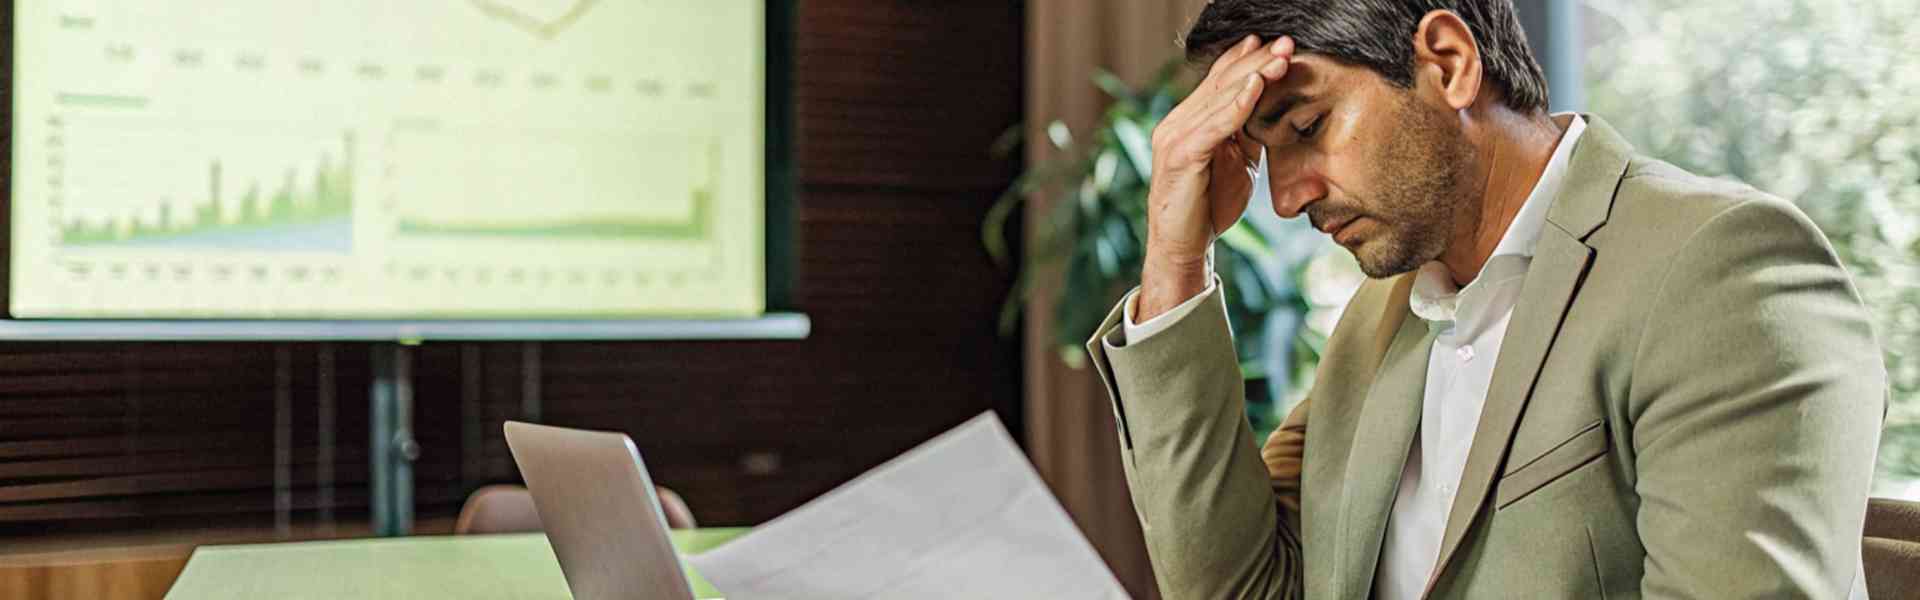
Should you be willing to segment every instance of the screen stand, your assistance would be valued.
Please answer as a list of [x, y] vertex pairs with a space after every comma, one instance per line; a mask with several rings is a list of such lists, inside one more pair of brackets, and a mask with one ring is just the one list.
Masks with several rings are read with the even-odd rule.
[[373, 533], [377, 536], [401, 536], [409, 534], [413, 525], [413, 463], [419, 456], [420, 448], [411, 431], [413, 404], [411, 375], [412, 347], [405, 344], [377, 344], [370, 350], [373, 374], [370, 392], [370, 424], [371, 512]]
[[[413, 465], [421, 455], [421, 447], [412, 434], [413, 407], [412, 364], [415, 343], [381, 343], [371, 347], [372, 376], [370, 394], [370, 443], [369, 447], [372, 531], [375, 536], [391, 537], [411, 535], [414, 523], [414, 487]], [[520, 346], [522, 364], [521, 419], [533, 422], [541, 421], [541, 343], [524, 341]]]

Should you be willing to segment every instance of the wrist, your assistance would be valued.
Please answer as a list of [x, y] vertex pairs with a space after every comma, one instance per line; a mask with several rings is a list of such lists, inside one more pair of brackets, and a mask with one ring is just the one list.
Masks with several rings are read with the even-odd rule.
[[1150, 247], [1147, 256], [1143, 262], [1141, 290], [1138, 297], [1134, 315], [1136, 323], [1143, 323], [1168, 311], [1205, 290], [1210, 278], [1210, 266], [1207, 254], [1156, 252]]

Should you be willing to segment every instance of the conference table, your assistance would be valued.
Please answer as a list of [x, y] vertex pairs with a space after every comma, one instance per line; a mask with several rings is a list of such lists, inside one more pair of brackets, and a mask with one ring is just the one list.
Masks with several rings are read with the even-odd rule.
[[[226, 599], [234, 598], [315, 599], [358, 598], [566, 599], [571, 597], [557, 561], [543, 533], [452, 536], [427, 536], [198, 547], [165, 598], [172, 600]], [[672, 531], [672, 541], [683, 556], [713, 548], [748, 531], [742, 527]], [[719, 592], [684, 563], [697, 598], [720, 598]]]

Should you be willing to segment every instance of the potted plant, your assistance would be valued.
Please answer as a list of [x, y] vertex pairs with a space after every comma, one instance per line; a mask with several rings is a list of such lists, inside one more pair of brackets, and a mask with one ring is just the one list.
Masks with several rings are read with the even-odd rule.
[[[1085, 361], [1083, 345], [1122, 293], [1138, 285], [1146, 235], [1145, 207], [1152, 166], [1150, 131], [1190, 90], [1176, 61], [1163, 68], [1143, 87], [1135, 90], [1110, 73], [1098, 72], [1093, 82], [1113, 100], [1094, 129], [1080, 141], [1058, 120], [1046, 126], [1048, 141], [1061, 151], [1059, 157], [1023, 172], [990, 209], [983, 224], [983, 241], [991, 256], [1005, 264], [1012, 261], [1007, 228], [1019, 205], [1037, 194], [1055, 195], [1048, 214], [1030, 230], [1018, 279], [1001, 313], [1002, 334], [1014, 333], [1020, 312], [1036, 289], [1030, 278], [1050, 267], [1061, 267], [1062, 281], [1054, 287], [1052, 343], [1067, 364], [1079, 368]], [[1249, 417], [1259, 432], [1274, 427], [1308, 384], [1331, 320], [1322, 327], [1307, 327], [1309, 314], [1315, 307], [1302, 284], [1309, 264], [1324, 254], [1325, 241], [1300, 220], [1281, 220], [1268, 209], [1264, 185], [1258, 185], [1248, 216], [1219, 237], [1215, 250], [1215, 269], [1224, 283], [1227, 311], [1248, 389]], [[1010, 153], [1022, 138], [1023, 128], [1015, 126], [995, 145], [998, 153]], [[1350, 294], [1336, 293], [1338, 305]]]

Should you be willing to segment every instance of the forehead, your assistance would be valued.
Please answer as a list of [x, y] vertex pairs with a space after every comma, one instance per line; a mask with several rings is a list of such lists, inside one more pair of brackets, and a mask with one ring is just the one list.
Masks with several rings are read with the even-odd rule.
[[1366, 68], [1343, 63], [1322, 55], [1314, 54], [1301, 54], [1294, 58], [1285, 76], [1279, 81], [1269, 85], [1263, 93], [1257, 107], [1261, 110], [1270, 109], [1284, 99], [1305, 97], [1317, 100], [1336, 99], [1354, 93], [1373, 91], [1373, 87], [1384, 83], [1384, 79]]

